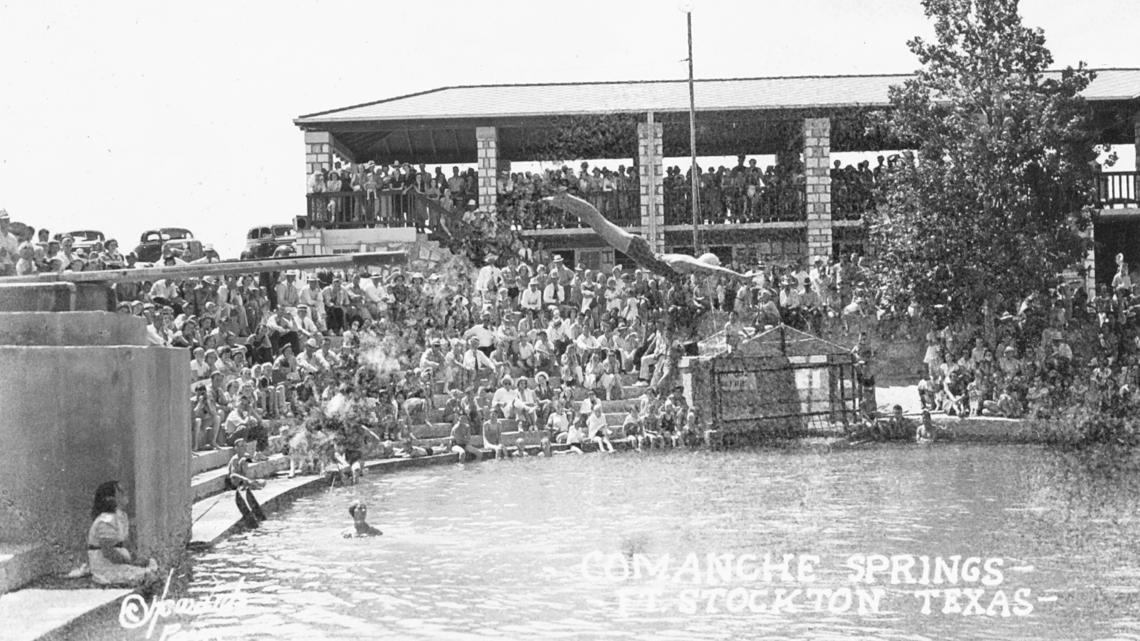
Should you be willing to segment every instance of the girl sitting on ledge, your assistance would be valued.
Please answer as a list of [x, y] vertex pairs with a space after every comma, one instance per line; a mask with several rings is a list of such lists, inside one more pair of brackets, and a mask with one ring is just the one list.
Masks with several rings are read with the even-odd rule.
[[157, 581], [157, 562], [152, 558], [144, 565], [135, 563], [126, 545], [129, 538], [129, 518], [124, 510], [128, 504], [127, 495], [116, 481], [107, 481], [96, 489], [91, 515], [93, 520], [87, 536], [88, 562], [92, 578], [96, 584], [111, 586], [144, 587]]

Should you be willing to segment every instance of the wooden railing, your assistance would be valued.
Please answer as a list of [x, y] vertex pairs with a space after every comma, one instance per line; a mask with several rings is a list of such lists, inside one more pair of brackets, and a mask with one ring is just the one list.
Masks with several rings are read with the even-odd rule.
[[[703, 224], [755, 223], [772, 222], [790, 222], [806, 220], [806, 208], [805, 185], [788, 185], [763, 187], [750, 197], [746, 193], [726, 198], [721, 191], [714, 195], [700, 194], [699, 222]], [[692, 225], [691, 193], [687, 183], [683, 187], [666, 188], [664, 192], [665, 225]]]
[[386, 190], [371, 193], [361, 191], [307, 194], [307, 214], [309, 222], [314, 228], [344, 229], [376, 227], [414, 227], [418, 229], [435, 231], [439, 229], [440, 220], [452, 215], [461, 215], [463, 212], [453, 212], [434, 200], [415, 190]]
[[1099, 205], [1106, 208], [1119, 207], [1140, 207], [1140, 171], [1114, 171], [1112, 172], [1102, 172], [1096, 176], [1097, 200]]

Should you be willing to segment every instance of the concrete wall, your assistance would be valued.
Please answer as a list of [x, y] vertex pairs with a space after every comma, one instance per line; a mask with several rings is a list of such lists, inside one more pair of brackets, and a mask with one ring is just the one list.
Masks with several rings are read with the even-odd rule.
[[[8, 543], [43, 542], [52, 548], [56, 570], [65, 569], [85, 555], [85, 542], [94, 490], [102, 482], [114, 479], [121, 481], [131, 498], [132, 540], [141, 555], [158, 557], [164, 564], [173, 563], [185, 548], [190, 532], [189, 365], [185, 350], [134, 345], [67, 346], [61, 345], [0, 345], [0, 507], [0, 540]], [[47, 325], [43, 335], [27, 340], [42, 343], [69, 336], [77, 317], [70, 317]], [[131, 334], [135, 329], [116, 318], [92, 320], [92, 335]], [[27, 327], [43, 320], [34, 317], [14, 322], [26, 328], [11, 334], [28, 337]], [[4, 321], [11, 323], [15, 315], [5, 315]]]
[[40, 312], [6, 313], [0, 311], [0, 345], [144, 345], [146, 341], [145, 323], [141, 318], [107, 312], [68, 312], [64, 313]]
[[359, 229], [311, 229], [298, 232], [298, 237], [295, 243], [298, 253], [303, 256], [331, 254], [341, 251], [358, 252], [364, 246], [366, 251], [376, 250], [378, 246], [393, 243], [414, 243], [417, 239], [415, 228], [361, 228]]

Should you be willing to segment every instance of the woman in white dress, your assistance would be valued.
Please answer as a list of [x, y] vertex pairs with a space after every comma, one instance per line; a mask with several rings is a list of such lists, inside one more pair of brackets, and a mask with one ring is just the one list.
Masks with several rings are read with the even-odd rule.
[[103, 585], [113, 585], [133, 587], [143, 586], [157, 578], [157, 563], [152, 557], [146, 566], [136, 564], [126, 545], [129, 538], [129, 518], [124, 510], [128, 504], [127, 496], [117, 481], [107, 481], [96, 489], [92, 511], [92, 523], [87, 537], [88, 563], [94, 582]]

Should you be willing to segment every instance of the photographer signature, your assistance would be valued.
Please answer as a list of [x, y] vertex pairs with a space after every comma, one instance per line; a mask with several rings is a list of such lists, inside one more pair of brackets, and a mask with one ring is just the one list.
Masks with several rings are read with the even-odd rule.
[[[161, 596], [155, 595], [148, 601], [141, 595], [136, 593], [126, 596], [120, 605], [119, 622], [124, 629], [134, 630], [146, 626], [145, 639], [151, 639], [155, 629], [160, 621], [174, 617], [189, 617], [212, 613], [232, 611], [242, 608], [246, 601], [246, 596], [240, 592], [212, 595], [203, 599], [187, 598], [167, 598], [173, 571], [171, 569]], [[164, 628], [162, 637], [166, 638], [169, 631]], [[181, 628], [177, 625], [170, 626], [165, 627]]]

